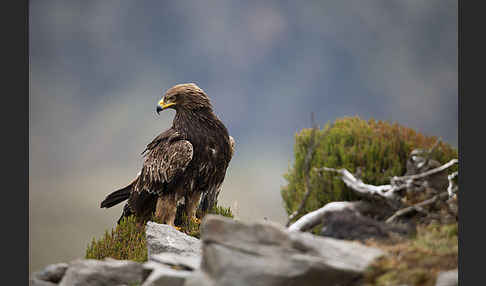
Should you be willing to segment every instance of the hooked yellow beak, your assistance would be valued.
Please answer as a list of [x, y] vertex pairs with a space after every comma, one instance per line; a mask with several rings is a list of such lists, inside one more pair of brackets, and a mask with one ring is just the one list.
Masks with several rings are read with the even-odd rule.
[[164, 99], [162, 98], [158, 103], [157, 108], [156, 106], [156, 110], [157, 114], [161, 113], [159, 112], [167, 108], [176, 104], [175, 102], [168, 103], [164, 103]]

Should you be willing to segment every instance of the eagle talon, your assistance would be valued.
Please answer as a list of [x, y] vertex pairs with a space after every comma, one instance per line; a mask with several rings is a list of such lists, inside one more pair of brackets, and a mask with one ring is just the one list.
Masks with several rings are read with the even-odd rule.
[[201, 222], [201, 220], [199, 218], [195, 217], [191, 217], [191, 221], [197, 224], [200, 224]]

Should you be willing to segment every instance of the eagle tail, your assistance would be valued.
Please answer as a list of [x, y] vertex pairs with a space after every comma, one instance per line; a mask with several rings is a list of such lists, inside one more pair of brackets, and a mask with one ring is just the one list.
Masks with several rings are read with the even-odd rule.
[[130, 208], [128, 203], [126, 203], [123, 209], [123, 211], [121, 217], [118, 219], [117, 224], [121, 224], [120, 223], [124, 217], [128, 217], [133, 214], [133, 213]]
[[132, 184], [129, 185], [123, 188], [113, 192], [106, 197], [101, 203], [101, 208], [109, 208], [119, 203], [128, 199], [132, 188]]

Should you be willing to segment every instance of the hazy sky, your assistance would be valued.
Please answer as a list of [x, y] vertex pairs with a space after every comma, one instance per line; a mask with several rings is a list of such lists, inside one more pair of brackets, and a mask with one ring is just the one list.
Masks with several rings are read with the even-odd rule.
[[108, 193], [128, 183], [140, 169], [142, 162], [140, 155], [147, 143], [170, 126], [175, 111], [164, 111], [157, 117], [154, 107], [164, 91], [178, 83], [195, 82], [210, 95], [216, 112], [236, 141], [236, 152], [230, 165], [220, 198], [221, 204], [232, 207], [238, 218], [244, 220], [267, 218], [284, 223], [285, 215], [279, 191], [285, 182], [282, 177], [292, 160], [293, 135], [301, 129], [310, 126], [310, 113], [315, 112], [317, 121], [322, 125], [339, 117], [357, 115], [365, 119], [373, 118], [400, 123], [429, 135], [435, 135], [457, 147], [458, 136], [458, 52], [457, 1], [448, 0], [316, 1], [65, 1], [32, 0], [30, 6], [30, 271], [51, 263], [70, 260], [82, 256], [89, 241], [113, 226], [121, 211], [122, 205], [109, 210], [99, 209], [99, 203]]

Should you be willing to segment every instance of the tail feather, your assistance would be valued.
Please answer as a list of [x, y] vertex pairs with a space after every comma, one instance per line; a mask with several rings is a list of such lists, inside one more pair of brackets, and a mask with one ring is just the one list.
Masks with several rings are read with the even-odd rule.
[[121, 217], [118, 219], [117, 224], [121, 224], [120, 223], [124, 217], [130, 217], [128, 216], [133, 215], [133, 212], [131, 211], [128, 203], [126, 203], [123, 209], [123, 211]]
[[109, 208], [119, 203], [128, 199], [132, 188], [132, 184], [129, 185], [123, 188], [113, 192], [106, 197], [101, 203], [101, 208]]

